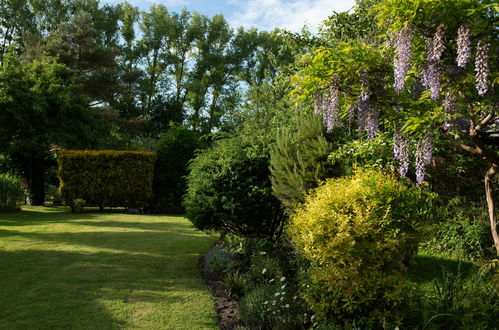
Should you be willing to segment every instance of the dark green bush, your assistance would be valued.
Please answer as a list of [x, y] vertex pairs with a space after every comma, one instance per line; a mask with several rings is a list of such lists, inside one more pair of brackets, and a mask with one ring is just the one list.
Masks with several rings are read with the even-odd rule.
[[8, 212], [15, 211], [17, 207], [17, 202], [23, 200], [24, 194], [21, 185], [21, 179], [12, 175], [8, 174], [0, 174], [0, 212]]
[[188, 173], [188, 163], [194, 156], [196, 151], [200, 146], [199, 134], [184, 127], [171, 127], [159, 142], [156, 152], [157, 158], [154, 170], [153, 189], [154, 198], [152, 204], [153, 209], [157, 212], [178, 213], [183, 213], [182, 203], [182, 199], [187, 187], [186, 176]]
[[152, 186], [153, 168], [155, 160], [155, 154], [150, 152], [124, 151], [81, 151], [63, 150], [58, 152], [58, 174], [60, 182], [59, 192], [64, 204], [73, 206], [73, 201], [77, 199], [84, 199], [87, 205], [142, 207], [148, 202], [152, 195]]
[[408, 295], [409, 289], [402, 274], [404, 270], [403, 259], [415, 251], [419, 240], [421, 226], [429, 216], [431, 196], [417, 187], [409, 187], [390, 176], [367, 168], [351, 177], [327, 180], [326, 183], [313, 191], [302, 208], [297, 211], [290, 224], [290, 235], [298, 251], [310, 264], [306, 272], [306, 288], [303, 292], [305, 300], [320, 322], [347, 327], [357, 326], [366, 327], [375, 327], [380, 325], [395, 326], [401, 324], [410, 302]]
[[195, 227], [202, 230], [211, 229], [229, 232], [239, 236], [274, 237], [278, 235], [283, 223], [283, 217], [278, 200], [272, 195], [269, 168], [269, 154], [263, 142], [251, 142], [238, 138], [232, 138], [215, 142], [213, 148], [202, 151], [190, 164], [190, 173], [188, 177], [188, 189], [184, 200], [184, 204], [188, 217]]

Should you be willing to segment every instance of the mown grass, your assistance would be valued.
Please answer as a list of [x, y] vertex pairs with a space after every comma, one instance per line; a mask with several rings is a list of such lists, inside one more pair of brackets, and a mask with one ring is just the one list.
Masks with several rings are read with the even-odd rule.
[[72, 214], [62, 207], [53, 208], [29, 207], [18, 213], [0, 214], [0, 329], [202, 329], [217, 329], [211, 293], [202, 279], [197, 268], [198, 260], [216, 238], [194, 230], [183, 217], [94, 213]]

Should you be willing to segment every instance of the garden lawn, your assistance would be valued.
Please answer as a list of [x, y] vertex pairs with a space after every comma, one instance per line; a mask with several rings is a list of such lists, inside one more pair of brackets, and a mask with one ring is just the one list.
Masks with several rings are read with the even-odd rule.
[[29, 207], [18, 213], [0, 214], [0, 329], [191, 329], [217, 329], [216, 320], [211, 293], [199, 274], [198, 259], [216, 239], [193, 229], [185, 218], [172, 216], [133, 215], [113, 213], [70, 214], [66, 208]]

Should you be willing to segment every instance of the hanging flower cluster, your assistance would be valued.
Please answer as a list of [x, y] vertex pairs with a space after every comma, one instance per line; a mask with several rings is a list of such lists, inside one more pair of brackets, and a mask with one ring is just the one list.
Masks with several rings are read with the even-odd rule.
[[445, 48], [444, 39], [445, 27], [442, 23], [438, 28], [432, 40], [427, 40], [427, 49], [426, 64], [422, 71], [422, 82], [424, 86], [430, 89], [431, 93], [431, 98], [435, 100], [439, 98], [440, 94], [441, 74], [440, 62], [441, 56]]
[[324, 124], [328, 133], [331, 133], [335, 127], [339, 125], [339, 95], [340, 91], [337, 82], [333, 78], [333, 81], [330, 85], [328, 89], [325, 93], [317, 93], [316, 95], [314, 107], [314, 112], [316, 115], [323, 114], [323, 118]]
[[458, 29], [457, 48], [457, 65], [462, 68], [464, 68], [469, 60], [471, 53], [471, 32], [469, 27], [463, 25]]
[[484, 41], [485, 40], [480, 40], [477, 46], [475, 62], [476, 83], [476, 87], [480, 96], [485, 95], [488, 89], [487, 79], [489, 74], [488, 57], [488, 53], [490, 44]]
[[416, 180], [417, 184], [421, 184], [424, 180], [425, 171], [427, 166], [431, 163], [432, 155], [432, 137], [431, 133], [426, 133], [424, 137], [421, 139], [417, 145], [416, 152]]
[[409, 155], [409, 142], [407, 138], [401, 133], [400, 126], [397, 125], [394, 132], [393, 141], [394, 146], [393, 151], [394, 155], [394, 159], [400, 162], [399, 173], [402, 177], [406, 176], [408, 171], [410, 162]]
[[357, 101], [358, 109], [358, 120], [359, 130], [367, 132], [368, 138], [371, 139], [375, 138], [377, 136], [379, 129], [379, 111], [374, 107], [372, 105], [370, 101], [371, 93], [369, 88], [368, 73], [364, 72], [361, 76], [362, 87], [362, 91]]
[[397, 92], [399, 92], [404, 88], [405, 82], [405, 78], [410, 68], [410, 62], [413, 32], [412, 28], [406, 27], [399, 32], [396, 39], [396, 53], [394, 59], [394, 76], [395, 80], [394, 87]]
[[[456, 98], [454, 94], [447, 92], [444, 99], [442, 103], [443, 110], [444, 110], [446, 114], [451, 115], [455, 113], [456, 111], [455, 106], [456, 102]], [[455, 120], [446, 120], [444, 123], [443, 128], [444, 130], [448, 130], [453, 128], [457, 125], [456, 124]]]

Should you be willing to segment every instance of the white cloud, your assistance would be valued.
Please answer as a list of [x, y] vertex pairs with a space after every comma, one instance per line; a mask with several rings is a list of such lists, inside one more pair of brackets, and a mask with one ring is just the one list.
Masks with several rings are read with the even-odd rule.
[[354, 4], [355, 0], [228, 0], [232, 5], [236, 5], [242, 9], [232, 14], [229, 19], [233, 27], [237, 27], [242, 26], [246, 28], [253, 27], [265, 30], [272, 30], [277, 27], [289, 30], [293, 32], [298, 32], [306, 24], [312, 32], [315, 32], [322, 21], [332, 14], [333, 11], [339, 12], [349, 10]]

